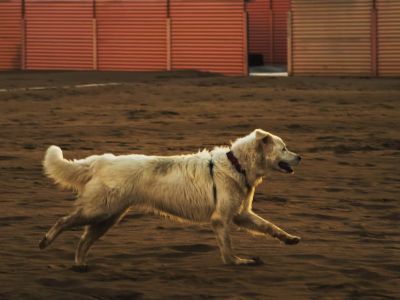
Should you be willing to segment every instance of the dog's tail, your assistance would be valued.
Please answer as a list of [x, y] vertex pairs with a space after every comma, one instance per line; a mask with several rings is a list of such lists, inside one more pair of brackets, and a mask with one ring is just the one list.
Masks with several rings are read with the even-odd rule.
[[82, 191], [83, 187], [91, 178], [90, 165], [82, 163], [76, 161], [72, 161], [64, 159], [62, 151], [60, 147], [52, 145], [48, 148], [45, 155], [43, 162], [44, 171], [47, 176], [52, 179], [58, 184], [65, 188], [69, 188], [78, 191]]

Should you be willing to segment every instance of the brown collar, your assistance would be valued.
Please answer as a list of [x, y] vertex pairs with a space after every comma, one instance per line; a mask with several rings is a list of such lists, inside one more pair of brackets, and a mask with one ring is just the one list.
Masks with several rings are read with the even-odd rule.
[[227, 157], [231, 163], [235, 168], [237, 171], [243, 175], [245, 180], [245, 184], [247, 188], [248, 189], [252, 188], [251, 187], [248, 181], [247, 177], [246, 172], [241, 166], [238, 160], [233, 153], [231, 149], [230, 151], [226, 153]]

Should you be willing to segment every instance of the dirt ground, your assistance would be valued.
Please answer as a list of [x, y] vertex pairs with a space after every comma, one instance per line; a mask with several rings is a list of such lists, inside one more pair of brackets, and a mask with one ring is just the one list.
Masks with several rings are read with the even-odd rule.
[[[290, 78], [235, 78], [190, 72], [168, 73], [16, 72], [0, 74], [0, 205], [0, 299], [275, 299], [396, 299], [400, 294], [400, 171], [400, 79]], [[233, 228], [233, 241], [237, 253], [261, 257], [266, 264], [253, 267], [231, 267], [222, 264], [213, 234], [208, 226], [175, 224], [157, 217], [142, 215], [133, 211], [94, 246], [89, 255], [89, 272], [77, 273], [72, 268], [75, 247], [82, 229], [65, 232], [45, 252], [38, 249], [38, 242], [53, 223], [68, 212], [74, 198], [73, 193], [60, 190], [42, 174], [41, 162], [45, 149], [52, 144], [60, 145], [66, 158], [81, 158], [89, 155], [110, 152], [117, 154], [136, 153], [167, 155], [192, 152], [222, 144], [248, 133], [256, 128], [262, 128], [283, 137], [290, 148], [304, 156], [294, 175], [276, 174], [267, 178], [259, 188], [254, 201], [255, 212], [303, 239], [297, 246], [286, 246], [270, 238], [255, 237]], [[123, 85], [95, 87], [72, 87], [77, 84], [115, 82]], [[25, 87], [47, 87], [38, 90]]]

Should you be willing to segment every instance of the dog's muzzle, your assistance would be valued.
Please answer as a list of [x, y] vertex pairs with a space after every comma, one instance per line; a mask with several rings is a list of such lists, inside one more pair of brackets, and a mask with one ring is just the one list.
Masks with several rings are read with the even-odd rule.
[[283, 170], [288, 173], [292, 173], [294, 172], [290, 165], [286, 162], [282, 161], [281, 160], [278, 164], [279, 167]]
[[[284, 161], [280, 161], [278, 164], [279, 168], [287, 173], [291, 174], [295, 172], [293, 170], [290, 163]], [[293, 165], [298, 165], [302, 159], [301, 156], [297, 155], [293, 163]]]

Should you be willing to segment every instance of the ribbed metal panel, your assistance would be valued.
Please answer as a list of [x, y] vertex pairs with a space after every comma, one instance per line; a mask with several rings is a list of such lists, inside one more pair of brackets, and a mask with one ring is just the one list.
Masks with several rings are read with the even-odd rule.
[[290, 0], [272, 0], [273, 27], [273, 59], [271, 63], [276, 64], [287, 64], [287, 19], [288, 13], [290, 9]]
[[93, 9], [93, 5], [92, 0], [61, 0], [57, 1], [35, 0], [26, 0], [26, 69], [72, 69], [76, 70], [89, 69], [93, 69], [93, 27], [92, 23]]
[[248, 31], [249, 37], [248, 41], [249, 45], [249, 52], [253, 54], [262, 54], [264, 63], [270, 63], [272, 59], [272, 46], [271, 41], [272, 39], [271, 34], [272, 30], [271, 29], [270, 6], [270, 0], [254, 0], [246, 3], [246, 9], [248, 13]]
[[167, 66], [167, 2], [164, 0], [120, 0], [116, 1], [108, 0], [97, 0], [96, 5], [98, 56], [98, 68], [101, 70], [132, 70], [139, 71], [166, 70]]
[[170, 6], [172, 46], [172, 69], [194, 69], [233, 75], [240, 75], [247, 74], [247, 23], [243, 0], [170, 0]]
[[249, 15], [249, 47], [250, 53], [255, 53], [262, 54], [265, 64], [287, 64], [287, 16], [290, 9], [290, 0], [254, 0], [247, 3], [246, 7]]
[[20, 69], [21, 65], [21, 49], [22, 45], [21, 28], [21, 21], [22, 16], [21, 11], [21, 0], [9, 0], [5, 1], [0, 1], [0, 70]]
[[319, 0], [292, 0], [292, 50], [292, 71], [294, 75], [371, 75], [371, 16], [372, 0], [337, 0], [333, 1]]
[[383, 76], [400, 76], [400, 0], [378, 0], [377, 3], [378, 35], [378, 75]]

